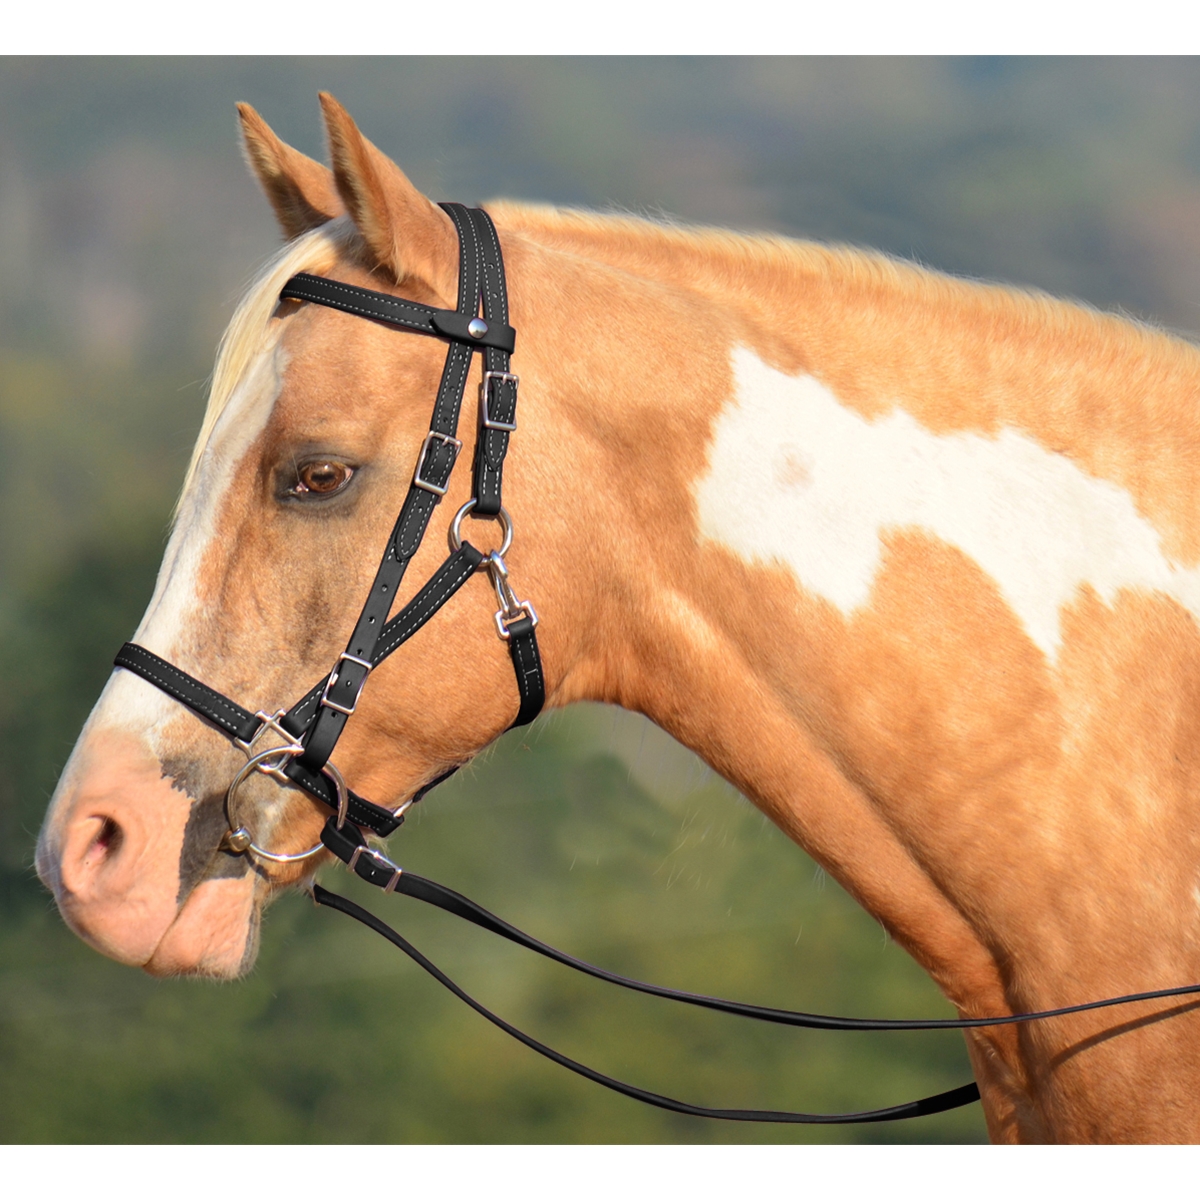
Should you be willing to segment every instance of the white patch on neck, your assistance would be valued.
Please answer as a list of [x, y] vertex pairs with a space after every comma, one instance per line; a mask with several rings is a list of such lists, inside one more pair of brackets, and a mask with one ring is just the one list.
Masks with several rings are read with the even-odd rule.
[[1163, 553], [1157, 531], [1136, 509], [1129, 494], [1113, 483], [1088, 476], [1064, 456], [1009, 428], [992, 437], [968, 432], [937, 436], [900, 408], [873, 422], [844, 407], [830, 390], [811, 376], [788, 376], [767, 366], [752, 351], [740, 346], [733, 351], [734, 397], [714, 423], [708, 470], [695, 484], [700, 536], [722, 544], [749, 562], [785, 564], [803, 586], [850, 614], [867, 604], [881, 561], [883, 533], [914, 528], [959, 548], [990, 576], [1034, 643], [1054, 662], [1061, 644], [1060, 610], [1087, 583], [1110, 605], [1123, 587], [1167, 594], [1200, 618], [1200, 572], [1172, 564]]
[[[182, 499], [177, 520], [166, 549], [153, 596], [132, 640], [170, 661], [177, 657], [183, 637], [203, 600], [197, 593], [198, 572], [213, 538], [222, 503], [243, 458], [267, 422], [282, 385], [281, 349], [271, 345], [253, 361], [213, 430], [192, 483]], [[87, 724], [126, 728], [146, 736], [153, 750], [158, 749], [154, 731], [174, 713], [181, 711], [178, 704], [162, 691], [124, 670], [112, 675]]]

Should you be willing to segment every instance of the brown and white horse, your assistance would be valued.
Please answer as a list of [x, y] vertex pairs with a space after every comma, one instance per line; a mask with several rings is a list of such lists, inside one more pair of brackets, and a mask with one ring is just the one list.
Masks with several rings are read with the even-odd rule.
[[[506, 256], [522, 401], [505, 482], [517, 534], [508, 562], [520, 594], [536, 602], [551, 705], [599, 699], [647, 714], [734, 784], [837, 877], [920, 962], [964, 1015], [999, 1015], [1200, 980], [1200, 352], [1147, 327], [1033, 294], [961, 281], [860, 251], [500, 203], [491, 208]], [[253, 709], [287, 706], [331, 667], [357, 614], [422, 443], [444, 348], [326, 308], [277, 300], [282, 283], [300, 269], [453, 308], [459, 255], [452, 223], [324, 96], [333, 172], [282, 144], [250, 108], [241, 108], [248, 156], [290, 241], [249, 290], [225, 335], [202, 428], [155, 593], [135, 640]], [[265, 873], [221, 849], [224, 792], [243, 759], [226, 741], [148, 683], [119, 670], [106, 687], [65, 769], [39, 841], [38, 868], [71, 926], [103, 953], [154, 972], [236, 976], [252, 963], [261, 908], [312, 865]], [[1163, 1001], [967, 1036], [993, 1139], [1194, 1141], [1200, 1138], [1200, 1015]], [[468, 586], [373, 677], [336, 757], [352, 788], [390, 805], [491, 742], [512, 721], [518, 698], [484, 584]], [[325, 814], [301, 793], [254, 780], [259, 839], [294, 851], [313, 843]], [[442, 561], [441, 533], [430, 533], [409, 575], [408, 594]], [[461, 466], [434, 530], [469, 494]]]

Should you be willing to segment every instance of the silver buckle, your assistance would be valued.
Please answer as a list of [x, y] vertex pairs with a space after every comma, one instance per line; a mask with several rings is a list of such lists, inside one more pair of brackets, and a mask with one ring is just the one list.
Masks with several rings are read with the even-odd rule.
[[[374, 665], [368, 661], [344, 652], [339, 657], [335, 666], [328, 679], [320, 701], [320, 705], [342, 713], [347, 716], [353, 715], [356, 709], [357, 702]], [[343, 661], [352, 662], [365, 668], [365, 673], [349, 707], [345, 706], [330, 698], [330, 691], [337, 684], [340, 673], [337, 666]]]
[[448, 490], [448, 486], [442, 487], [421, 478], [421, 471], [427, 457], [431, 444], [436, 441], [440, 442], [453, 448], [453, 453], [451, 461], [451, 470], [463, 443], [455, 437], [437, 431], [431, 430], [427, 434], [422, 444], [414, 472], [413, 485], [439, 497], [444, 496]]
[[393, 873], [383, 890], [388, 893], [393, 892], [403, 872], [400, 868], [378, 850], [364, 845], [359, 845], [354, 850], [346, 865], [351, 872], [356, 873], [355, 868], [361, 856], [369, 857], [380, 870], [391, 870]]
[[480, 390], [480, 420], [482, 427], [512, 433], [518, 428], [515, 420], [511, 423], [501, 422], [491, 417], [489, 408], [490, 398], [489, 382], [493, 379], [497, 379], [502, 383], [511, 382], [515, 388], [519, 388], [519, 377], [511, 373], [498, 371], [484, 371], [482, 378]]

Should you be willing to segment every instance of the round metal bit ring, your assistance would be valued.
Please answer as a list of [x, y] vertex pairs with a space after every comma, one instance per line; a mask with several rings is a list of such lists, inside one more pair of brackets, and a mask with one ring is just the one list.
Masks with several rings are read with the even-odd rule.
[[[222, 841], [222, 847], [234, 853], [247, 854], [257, 860], [280, 864], [296, 863], [312, 857], [324, 848], [321, 842], [302, 852], [289, 854], [271, 852], [257, 845], [246, 827], [235, 820], [235, 800], [238, 789], [254, 770], [258, 770], [273, 774], [283, 760], [265, 768], [262, 764], [275, 756], [294, 757], [304, 752], [300, 745], [284, 745], [263, 750], [251, 756], [234, 777], [227, 792], [225, 808], [230, 827]], [[339, 815], [344, 814], [348, 801], [348, 792], [340, 771], [330, 762], [322, 770], [334, 785], [337, 793]]]

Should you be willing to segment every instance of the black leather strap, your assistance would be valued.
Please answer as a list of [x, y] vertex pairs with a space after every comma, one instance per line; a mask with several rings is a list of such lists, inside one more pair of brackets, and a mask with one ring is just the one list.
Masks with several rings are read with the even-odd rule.
[[[781, 1111], [713, 1108], [689, 1104], [615, 1079], [561, 1054], [502, 1019], [465, 992], [401, 935], [367, 910], [347, 899], [314, 884], [313, 896], [316, 903], [345, 913], [389, 940], [461, 1000], [492, 1023], [531, 1049], [568, 1070], [604, 1087], [653, 1106], [691, 1116], [745, 1122], [793, 1124], [852, 1124], [894, 1121], [939, 1113], [977, 1101], [980, 1097], [977, 1085], [972, 1083], [926, 1098], [882, 1109], [842, 1114], [815, 1114]], [[399, 890], [406, 875], [400, 874], [394, 890]], [[383, 868], [389, 879], [397, 877]]]
[[513, 665], [520, 698], [519, 712], [509, 728], [515, 728], [532, 722], [541, 711], [545, 698], [545, 683], [535, 629], [535, 623], [528, 615], [507, 626], [509, 650]]
[[[349, 788], [347, 815], [349, 821], [368, 829], [380, 837], [387, 837], [403, 824], [404, 815], [396, 816], [393, 811], [363, 798]], [[326, 774], [310, 772], [303, 765], [299, 757], [293, 757], [283, 766], [283, 773], [294, 783], [331, 808], [337, 808], [337, 795], [335, 786]]]
[[216, 726], [232, 737], [248, 743], [263, 724], [258, 717], [155, 654], [134, 643], [126, 642], [114, 657], [114, 665], [132, 671]]
[[434, 881], [401, 870], [378, 851], [372, 851], [369, 864], [363, 861], [368, 848], [361, 832], [346, 826], [340, 831], [331, 817], [321, 835], [322, 843], [347, 865], [361, 846], [362, 850], [354, 870], [366, 881], [382, 887], [396, 879], [389, 890], [406, 895], [447, 912], [515, 944], [576, 971], [629, 990], [698, 1007], [775, 1024], [830, 1031], [886, 1032], [972, 1029], [1026, 1023], [1132, 1003], [1200, 994], [1200, 984], [1131, 994], [1070, 1006], [1000, 1017], [921, 1019], [846, 1018], [759, 1006], [662, 987], [613, 973], [551, 947], [508, 923], [465, 896]]
[[[502, 470], [511, 432], [515, 430], [518, 380], [510, 371], [509, 348], [491, 346], [485, 351], [480, 393], [480, 407], [473, 475], [474, 516], [485, 517], [498, 515], [502, 504]], [[488, 323], [508, 325], [508, 305], [503, 258], [495, 228], [488, 214], [483, 209], [472, 209], [470, 213], [481, 249], [484, 316]]]
[[[748, 1004], [666, 988], [622, 976], [569, 955], [533, 938], [454, 890], [400, 869], [379, 851], [368, 848], [359, 830], [348, 827], [338, 830], [332, 817], [320, 835], [323, 844], [367, 882], [427, 903], [571, 969], [626, 989], [692, 1006], [786, 1026], [843, 1031], [902, 1031], [967, 1029], [1026, 1023], [1119, 1005], [1200, 994], [1200, 984], [1154, 990], [1052, 1009], [1001, 1017], [919, 1020], [886, 1020], [835, 1017]], [[387, 938], [474, 1009], [532, 1049], [588, 1079], [646, 1103], [692, 1115], [734, 1120], [794, 1123], [851, 1123], [902, 1119], [935, 1113], [972, 1103], [980, 1098], [977, 1085], [973, 1083], [907, 1104], [859, 1113], [824, 1115], [702, 1108], [640, 1089], [604, 1075], [559, 1054], [500, 1019], [461, 990], [398, 933], [365, 909], [314, 884], [313, 895], [317, 903], [343, 911]]]
[[959, 1029], [1001, 1024], [1059, 1014], [1035, 1014], [1022, 1018], [900, 1020], [839, 1017], [760, 1006], [667, 988], [618, 975], [561, 951], [516, 928], [464, 895], [433, 881], [400, 869], [380, 852], [370, 850], [360, 831], [348, 825], [339, 830], [331, 817], [321, 835], [322, 843], [344, 863], [354, 862], [353, 871], [367, 882], [383, 888], [391, 883], [391, 890], [447, 912], [493, 934], [576, 971], [628, 990], [702, 1008], [770, 1023], [816, 1030], [874, 1032]]
[[[421, 544], [432, 512], [447, 487], [458, 449], [456, 434], [463, 393], [474, 347], [455, 341], [449, 348], [428, 434], [418, 455], [414, 476], [367, 600], [334, 673], [329, 691], [319, 700], [315, 719], [308, 731], [301, 763], [312, 772], [319, 771], [329, 759], [364, 686], [375, 647], [409, 563]], [[458, 313], [469, 320], [476, 315], [480, 285], [479, 249], [474, 224], [462, 204], [442, 205], [459, 232], [460, 254]]]
[[487, 322], [487, 330], [475, 334], [468, 329], [471, 317], [455, 311], [440, 309], [314, 275], [302, 271], [291, 278], [281, 291], [280, 298], [316, 303], [354, 315], [380, 321], [409, 331], [447, 338], [475, 347], [492, 347], [510, 354], [515, 348], [515, 330], [505, 323]]
[[[385, 623], [372, 655], [372, 668], [376, 667], [389, 655], [418, 631], [467, 581], [483, 561], [483, 556], [469, 543], [464, 542], [460, 549], [451, 554], [434, 575], [398, 614]], [[300, 737], [313, 721], [328, 680], [327, 675], [287, 712], [280, 724], [294, 736]]]

